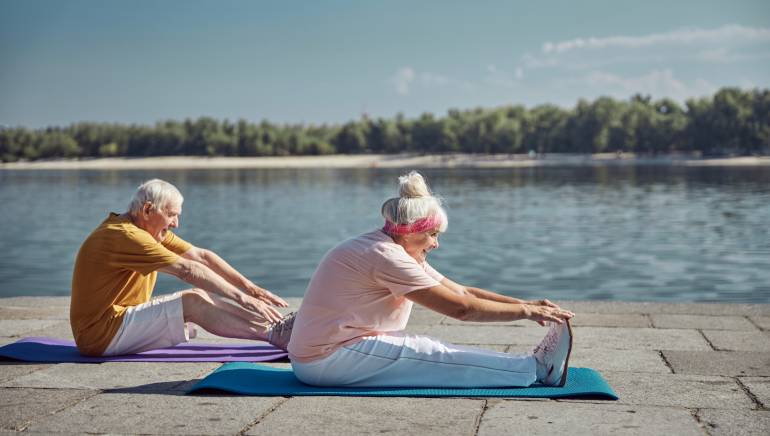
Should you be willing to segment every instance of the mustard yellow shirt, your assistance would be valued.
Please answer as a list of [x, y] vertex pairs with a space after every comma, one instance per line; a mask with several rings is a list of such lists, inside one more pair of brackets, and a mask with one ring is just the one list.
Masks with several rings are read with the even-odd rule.
[[149, 233], [133, 224], [129, 218], [111, 212], [107, 219], [100, 224], [83, 243], [78, 253], [73, 272], [70, 314], [70, 322], [77, 347], [82, 354], [97, 356], [102, 355], [119, 329], [126, 309], [149, 301], [157, 278], [157, 270], [177, 262], [180, 256], [193, 246], [169, 231], [162, 242], [156, 241]]

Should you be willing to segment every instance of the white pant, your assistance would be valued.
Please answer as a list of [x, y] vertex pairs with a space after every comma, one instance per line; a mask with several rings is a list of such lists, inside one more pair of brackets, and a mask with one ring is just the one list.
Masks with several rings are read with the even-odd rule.
[[366, 338], [354, 344], [342, 347], [326, 358], [308, 363], [291, 362], [296, 377], [306, 384], [321, 386], [377, 387], [443, 387], [447, 388], [496, 387], [524, 387], [536, 382], [536, 361], [531, 355], [506, 353], [445, 343], [431, 337], [414, 335], [401, 332], [396, 332]]
[[104, 352], [105, 356], [137, 353], [144, 351], [172, 346], [189, 340], [189, 333], [184, 321], [181, 291], [173, 294], [156, 297], [145, 303], [127, 308], [121, 326]]

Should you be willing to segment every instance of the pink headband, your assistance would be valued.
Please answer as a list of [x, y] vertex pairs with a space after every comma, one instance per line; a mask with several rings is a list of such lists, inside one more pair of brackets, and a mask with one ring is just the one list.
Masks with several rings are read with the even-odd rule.
[[392, 235], [402, 235], [414, 233], [419, 233], [438, 228], [443, 222], [442, 218], [438, 215], [435, 215], [420, 219], [411, 224], [396, 224], [386, 219], [385, 224], [382, 230], [386, 233]]

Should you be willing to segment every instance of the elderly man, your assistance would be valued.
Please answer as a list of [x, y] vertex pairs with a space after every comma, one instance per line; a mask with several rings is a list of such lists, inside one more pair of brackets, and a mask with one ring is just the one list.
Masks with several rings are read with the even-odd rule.
[[[287, 307], [286, 301], [250, 281], [212, 251], [192, 246], [169, 230], [178, 227], [184, 198], [172, 184], [156, 178], [140, 185], [132, 199], [127, 212], [123, 214], [112, 213], [93, 231], [80, 248], [74, 267], [70, 320], [77, 347], [82, 354], [95, 356], [127, 354], [175, 345], [190, 340], [185, 322], [191, 322], [218, 336], [268, 341], [285, 350], [290, 335], [292, 318], [283, 319], [274, 306]], [[195, 288], [150, 299], [156, 281], [157, 271], [172, 274]]]

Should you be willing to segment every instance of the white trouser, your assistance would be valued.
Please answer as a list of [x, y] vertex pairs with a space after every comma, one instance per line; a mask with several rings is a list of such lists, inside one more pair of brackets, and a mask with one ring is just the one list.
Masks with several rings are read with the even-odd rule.
[[189, 326], [185, 326], [181, 291], [173, 294], [156, 297], [145, 303], [136, 306], [128, 307], [124, 314], [122, 323], [103, 355], [108, 356], [136, 353], [149, 350], [167, 347], [188, 341], [190, 337]]
[[297, 378], [306, 384], [320, 386], [378, 387], [455, 387], [460, 388], [483, 387], [524, 387], [536, 382], [536, 360], [529, 354], [512, 354], [446, 343], [430, 337], [395, 332], [366, 338], [356, 343], [342, 347], [326, 358], [308, 363], [292, 362], [292, 366]]

